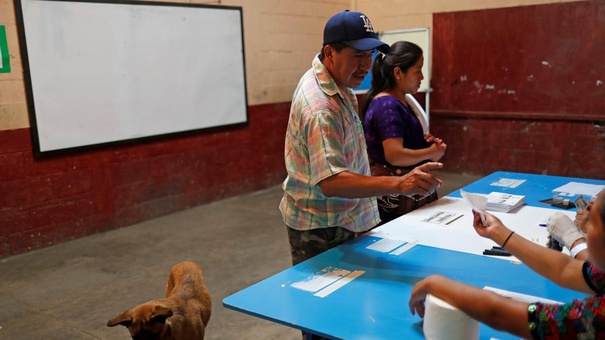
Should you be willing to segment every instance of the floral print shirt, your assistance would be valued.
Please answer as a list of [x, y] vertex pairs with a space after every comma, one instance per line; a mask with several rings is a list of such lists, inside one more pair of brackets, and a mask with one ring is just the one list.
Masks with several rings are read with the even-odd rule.
[[570, 303], [561, 305], [557, 304], [553, 304], [533, 303], [529, 305], [528, 310], [529, 321], [528, 325], [534, 339], [605, 339], [605, 298], [603, 294], [605, 291], [605, 272], [596, 267], [588, 261], [585, 261], [583, 267], [583, 273], [586, 283], [594, 290], [597, 295], [592, 297], [581, 300], [577, 299]]

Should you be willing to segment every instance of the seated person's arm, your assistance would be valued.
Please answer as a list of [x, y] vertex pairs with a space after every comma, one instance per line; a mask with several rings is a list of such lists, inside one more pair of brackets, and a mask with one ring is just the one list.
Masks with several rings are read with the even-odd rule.
[[418, 312], [420, 317], [424, 317], [425, 308], [424, 304], [427, 294], [431, 294], [461, 310], [472, 318], [493, 328], [517, 335], [525, 339], [531, 339], [532, 336], [527, 325], [528, 319], [528, 303], [517, 301], [497, 294], [493, 292], [468, 285], [437, 275], [432, 275], [417, 283], [414, 287], [409, 302], [409, 306], [412, 313]]
[[593, 294], [595, 293], [586, 283], [582, 275], [582, 269], [583, 261], [578, 260], [554, 250], [534, 243], [517, 234], [511, 234], [511, 230], [504, 226], [500, 220], [496, 217], [487, 212], [483, 212], [486, 218], [487, 226], [483, 225], [479, 213], [473, 211], [474, 217], [474, 222], [473, 226], [479, 235], [491, 239], [501, 246], [508, 237], [508, 240], [505, 245], [505, 249], [537, 273], [563, 287], [577, 291]]

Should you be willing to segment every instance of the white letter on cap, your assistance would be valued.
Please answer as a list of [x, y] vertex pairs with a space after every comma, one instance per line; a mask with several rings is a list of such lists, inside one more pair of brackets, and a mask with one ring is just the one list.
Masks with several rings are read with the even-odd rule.
[[373, 27], [370, 21], [366, 16], [362, 15], [361, 17], [364, 22], [364, 27], [365, 27], [367, 32], [371, 32], [374, 33]]

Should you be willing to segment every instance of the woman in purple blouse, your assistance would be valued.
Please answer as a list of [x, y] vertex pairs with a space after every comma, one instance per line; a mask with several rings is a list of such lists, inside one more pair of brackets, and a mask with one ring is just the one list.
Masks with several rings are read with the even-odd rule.
[[[406, 94], [416, 94], [423, 78], [422, 69], [424, 61], [422, 48], [410, 42], [400, 41], [393, 44], [388, 54], [378, 53], [372, 67], [372, 85], [365, 97], [361, 112], [372, 175], [379, 176], [389, 175], [400, 176], [405, 174], [415, 167], [429, 161], [439, 161], [446, 151], [446, 145], [442, 140], [424, 132], [421, 122], [405, 99]], [[378, 197], [378, 205], [382, 224], [406, 213], [437, 199], [437, 192], [425, 198], [396, 195]]]
[[440, 299], [461, 310], [473, 318], [495, 329], [502, 330], [526, 339], [605, 339], [605, 248], [605, 190], [599, 195], [590, 213], [590, 218], [585, 225], [588, 260], [582, 261], [527, 240], [508, 229], [500, 220], [489, 213], [485, 213], [487, 226], [484, 226], [478, 213], [474, 212], [474, 227], [478, 234], [492, 240], [503, 247], [537, 273], [551, 280], [560, 286], [593, 295], [564, 304], [528, 303], [514, 300], [480, 288], [471, 286], [437, 275], [430, 276], [420, 281], [414, 287], [408, 304], [413, 315], [416, 311], [422, 318], [424, 316], [426, 295], [431, 294]]

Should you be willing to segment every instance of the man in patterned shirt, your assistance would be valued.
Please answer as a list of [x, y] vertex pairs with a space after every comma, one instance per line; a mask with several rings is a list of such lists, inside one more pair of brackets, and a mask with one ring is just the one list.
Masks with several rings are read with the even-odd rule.
[[359, 233], [369, 230], [380, 222], [375, 197], [389, 194], [430, 195], [443, 183], [428, 171], [442, 167], [441, 163], [427, 163], [413, 170], [407, 176], [371, 177], [363, 129], [358, 114], [357, 98], [351, 89], [359, 86], [371, 67], [373, 50], [388, 52], [389, 46], [378, 39], [368, 18], [360, 12], [343, 11], [330, 18], [325, 27], [323, 47], [312, 63], [312, 68], [305, 73], [294, 92], [285, 142], [285, 162], [288, 175], [283, 184], [284, 194], [280, 207], [288, 232], [291, 247], [292, 263], [296, 264], [355, 237]]

